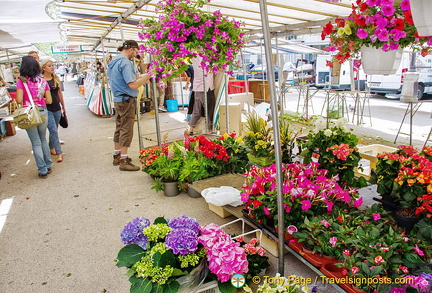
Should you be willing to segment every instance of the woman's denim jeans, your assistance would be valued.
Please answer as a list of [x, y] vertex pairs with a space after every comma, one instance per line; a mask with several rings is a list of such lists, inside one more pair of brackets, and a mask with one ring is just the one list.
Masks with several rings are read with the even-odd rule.
[[46, 108], [44, 110], [40, 110], [41, 115], [45, 117], [44, 121], [41, 125], [26, 129], [28, 135], [32, 144], [32, 148], [39, 174], [45, 174], [48, 172], [48, 168], [51, 168], [52, 161], [50, 157], [50, 151], [46, 137], [47, 128], [48, 122], [48, 112]]
[[62, 153], [59, 137], [58, 134], [58, 129], [59, 123], [61, 116], [61, 111], [57, 111], [51, 112], [53, 111], [48, 111], [48, 121], [49, 141], [49, 145], [50, 149], [54, 149], [57, 155]]

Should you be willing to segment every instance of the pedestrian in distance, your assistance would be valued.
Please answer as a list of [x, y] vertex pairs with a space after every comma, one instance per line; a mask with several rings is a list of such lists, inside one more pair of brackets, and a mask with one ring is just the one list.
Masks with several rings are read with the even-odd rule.
[[[35, 104], [39, 109], [40, 113], [44, 119], [42, 124], [26, 129], [26, 131], [31, 142], [34, 156], [38, 171], [38, 177], [45, 179], [52, 170], [52, 161], [50, 157], [50, 151], [48, 143], [46, 139], [46, 132], [48, 124], [48, 117], [47, 104], [51, 104], [52, 100], [49, 86], [46, 80], [41, 75], [41, 68], [38, 61], [31, 56], [24, 56], [21, 62], [20, 73], [20, 77], [17, 81], [16, 100], [18, 104], [22, 104], [23, 107], [30, 107], [31, 105], [30, 98], [32, 98]], [[25, 83], [29, 89], [31, 97], [28, 96]]]
[[52, 98], [52, 104], [47, 105], [48, 113], [48, 120], [49, 142], [50, 151], [52, 155], [56, 155], [58, 156], [56, 161], [59, 163], [63, 161], [63, 156], [59, 137], [58, 132], [58, 128], [62, 114], [66, 116], [66, 111], [63, 94], [61, 90], [61, 85], [60, 78], [53, 72], [55, 71], [54, 62], [50, 58], [46, 58], [41, 60], [41, 66], [43, 74], [44, 79], [48, 82], [49, 87]]
[[[200, 55], [192, 59], [192, 63], [194, 72], [193, 88], [194, 96], [195, 100], [194, 101], [193, 111], [189, 122], [190, 130], [190, 135], [194, 135], [194, 129], [199, 119], [206, 116], [205, 114], [207, 110], [207, 115], [208, 119], [206, 127], [211, 132], [213, 129], [213, 123], [215, 104], [214, 81], [214, 76], [213, 72], [204, 72], [201, 63], [203, 59]], [[207, 102], [205, 100], [205, 90], [207, 93]], [[207, 108], [205, 112], [205, 106], [207, 104]]]
[[116, 119], [116, 126], [114, 134], [114, 143], [113, 166], [119, 166], [120, 171], [138, 171], [141, 167], [133, 165], [128, 155], [128, 149], [131, 144], [133, 136], [133, 130], [137, 105], [136, 99], [138, 94], [138, 88], [148, 82], [151, 77], [147, 74], [141, 75], [137, 73], [131, 59], [137, 55], [139, 51], [139, 47], [137, 42], [133, 40], [126, 40], [117, 50], [121, 53], [108, 64], [108, 75], [112, 92], [114, 97], [114, 104]]

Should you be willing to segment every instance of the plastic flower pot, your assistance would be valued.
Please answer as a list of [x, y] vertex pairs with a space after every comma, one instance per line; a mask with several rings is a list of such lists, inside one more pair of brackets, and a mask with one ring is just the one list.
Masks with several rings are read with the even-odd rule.
[[400, 209], [395, 212], [396, 221], [398, 226], [405, 229], [408, 234], [414, 227], [414, 226], [421, 218], [417, 216], [411, 215], [408, 214], [406, 209]]
[[181, 193], [180, 192], [178, 186], [178, 182], [164, 182], [164, 192], [165, 196], [171, 197], [176, 196]]
[[328, 277], [331, 278], [335, 279], [339, 279], [344, 277], [343, 273], [342, 273], [344, 269], [336, 266], [337, 265], [331, 264], [324, 264], [320, 269], [320, 271]]
[[194, 188], [189, 185], [188, 186], [188, 196], [192, 198], [197, 198], [201, 197], [201, 193]]
[[414, 24], [420, 36], [432, 36], [432, 19], [430, 16], [432, 13], [432, 2], [429, 0], [410, 0], [410, 6]]
[[371, 47], [361, 46], [361, 55], [363, 68], [365, 73], [369, 75], [377, 74], [384, 75], [388, 75], [395, 74], [400, 64], [402, 57], [402, 49], [385, 52], [380, 47], [379, 49]]

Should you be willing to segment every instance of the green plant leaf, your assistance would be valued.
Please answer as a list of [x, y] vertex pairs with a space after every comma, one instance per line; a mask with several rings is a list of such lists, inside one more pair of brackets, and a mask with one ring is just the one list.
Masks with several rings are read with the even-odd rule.
[[116, 265], [118, 267], [129, 267], [141, 260], [145, 253], [145, 250], [140, 247], [140, 246], [133, 244], [124, 247], [120, 250], [117, 257], [118, 261]]
[[130, 288], [130, 293], [149, 293], [152, 291], [152, 287], [153, 287], [152, 283], [149, 279], [145, 278], [146, 279], [140, 278], [138, 278], [134, 276], [132, 276], [129, 280], [132, 284]]
[[167, 222], [165, 218], [163, 217], [159, 217], [155, 219], [153, 223], [154, 224], [167, 224]]
[[178, 292], [178, 291], [180, 287], [180, 283], [174, 279], [170, 279], [163, 287], [163, 293], [174, 293]]
[[227, 282], [221, 283], [219, 280], [218, 283], [218, 287], [221, 292], [222, 293], [233, 293], [237, 290], [236, 289], [229, 281]]

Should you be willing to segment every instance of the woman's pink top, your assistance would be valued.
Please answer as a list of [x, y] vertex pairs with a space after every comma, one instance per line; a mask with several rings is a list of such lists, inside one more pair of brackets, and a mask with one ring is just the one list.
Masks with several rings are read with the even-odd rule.
[[[27, 84], [29, 88], [29, 90], [33, 98], [34, 104], [40, 107], [46, 107], [46, 104], [44, 99], [45, 91], [49, 91], [50, 90], [49, 86], [47, 82], [44, 78], [40, 77], [36, 77], [36, 82], [34, 82], [29, 79], [28, 78]], [[22, 89], [23, 91], [23, 107], [27, 107], [31, 105], [31, 103], [27, 94], [27, 92], [23, 83], [19, 78], [17, 81], [16, 88], [18, 89]]]

